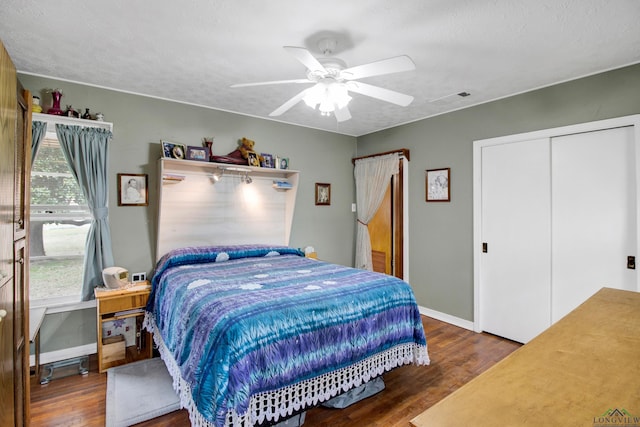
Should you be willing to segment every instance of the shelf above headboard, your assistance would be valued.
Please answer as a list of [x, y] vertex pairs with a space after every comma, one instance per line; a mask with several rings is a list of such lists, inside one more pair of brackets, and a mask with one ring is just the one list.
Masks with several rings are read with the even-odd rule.
[[[156, 260], [170, 250], [187, 246], [220, 245], [261, 243], [266, 244], [289, 244], [299, 177], [299, 171], [254, 167], [239, 165], [161, 158], [158, 163], [159, 203]], [[274, 187], [274, 181], [285, 181], [291, 185]], [[250, 177], [252, 182], [248, 185], [246, 177]]]

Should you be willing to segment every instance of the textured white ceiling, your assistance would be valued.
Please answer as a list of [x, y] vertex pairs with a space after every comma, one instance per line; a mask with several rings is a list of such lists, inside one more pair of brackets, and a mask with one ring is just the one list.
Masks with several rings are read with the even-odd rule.
[[[286, 45], [306, 47], [317, 54], [317, 40], [325, 34], [336, 34], [340, 41], [335, 55], [353, 66], [404, 54], [411, 56], [418, 70], [367, 79], [362, 81], [415, 96], [413, 104], [404, 108], [355, 94], [350, 104], [353, 119], [338, 124], [333, 116], [324, 117], [301, 102], [276, 120], [356, 136], [560, 82], [640, 62], [640, 0], [322, 0], [192, 0], [184, 3], [171, 0], [112, 0], [99, 2], [74, 0], [39, 1], [1, 0], [0, 36], [19, 71], [178, 101], [254, 116], [268, 118], [268, 114], [306, 86], [293, 85], [229, 88], [234, 83], [303, 78], [306, 69], [281, 47]], [[470, 97], [447, 96], [463, 91], [471, 92]]]

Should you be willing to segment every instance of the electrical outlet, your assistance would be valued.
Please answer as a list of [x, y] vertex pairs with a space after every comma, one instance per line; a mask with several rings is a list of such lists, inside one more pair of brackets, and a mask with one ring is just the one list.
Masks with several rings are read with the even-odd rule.
[[134, 282], [141, 282], [146, 280], [146, 273], [144, 272], [140, 272], [142, 273], [133, 273], [131, 276], [131, 281]]

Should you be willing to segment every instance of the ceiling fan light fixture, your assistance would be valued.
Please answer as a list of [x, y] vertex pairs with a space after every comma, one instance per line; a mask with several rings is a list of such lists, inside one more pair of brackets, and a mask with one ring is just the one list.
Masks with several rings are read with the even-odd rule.
[[343, 83], [336, 83], [329, 86], [328, 91], [329, 97], [333, 102], [339, 110], [340, 109], [346, 107], [352, 98], [349, 94], [346, 85]]
[[347, 106], [352, 98], [348, 92], [353, 92], [403, 107], [408, 106], [413, 101], [414, 97], [390, 90], [358, 81], [363, 78], [415, 70], [415, 63], [407, 55], [402, 55], [348, 68], [343, 60], [329, 56], [337, 44], [333, 38], [322, 39], [319, 45], [320, 50], [326, 55], [322, 58], [317, 58], [306, 48], [291, 46], [284, 46], [285, 50], [293, 56], [307, 68], [306, 79], [285, 80], [238, 84], [231, 87], [245, 87], [278, 84], [286, 84], [299, 83], [303, 84], [316, 83], [311, 87], [304, 89], [293, 96], [269, 114], [270, 117], [280, 116], [302, 101], [310, 107], [319, 110], [323, 116], [334, 114], [338, 122], [343, 122], [352, 118], [351, 114]]
[[318, 108], [322, 115], [327, 116], [336, 110], [346, 107], [352, 98], [349, 96], [347, 88], [344, 83], [332, 82], [320, 82], [307, 91], [303, 99], [306, 105], [312, 108]]
[[325, 96], [325, 89], [323, 83], [318, 83], [307, 90], [303, 98], [306, 105], [314, 109], [324, 100]]

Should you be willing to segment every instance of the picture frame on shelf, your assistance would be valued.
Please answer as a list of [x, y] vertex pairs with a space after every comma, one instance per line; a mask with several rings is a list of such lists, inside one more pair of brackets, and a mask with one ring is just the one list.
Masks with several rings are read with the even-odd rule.
[[261, 166], [267, 168], [274, 168], [273, 157], [271, 154], [265, 153], [261, 153], [261, 155], [263, 158], [263, 160]]
[[450, 202], [450, 168], [441, 168], [439, 169], [426, 170], [425, 187], [426, 185], [426, 202]]
[[140, 174], [118, 173], [117, 178], [118, 206], [148, 206], [148, 174]]
[[161, 143], [162, 144], [163, 156], [165, 158], [184, 159], [186, 154], [186, 146], [183, 144], [176, 143], [168, 141], [162, 140]]
[[280, 169], [285, 170], [289, 168], [289, 158], [279, 157], [281, 156], [276, 156], [276, 169]]
[[330, 205], [331, 201], [331, 183], [315, 183], [315, 206], [326, 206]]
[[209, 148], [205, 146], [201, 147], [197, 146], [186, 146], [186, 160], [203, 161], [208, 162], [210, 158], [210, 153]]
[[249, 166], [256, 167], [260, 167], [260, 161], [257, 153], [253, 152], [248, 152], [247, 155], [247, 161]]

